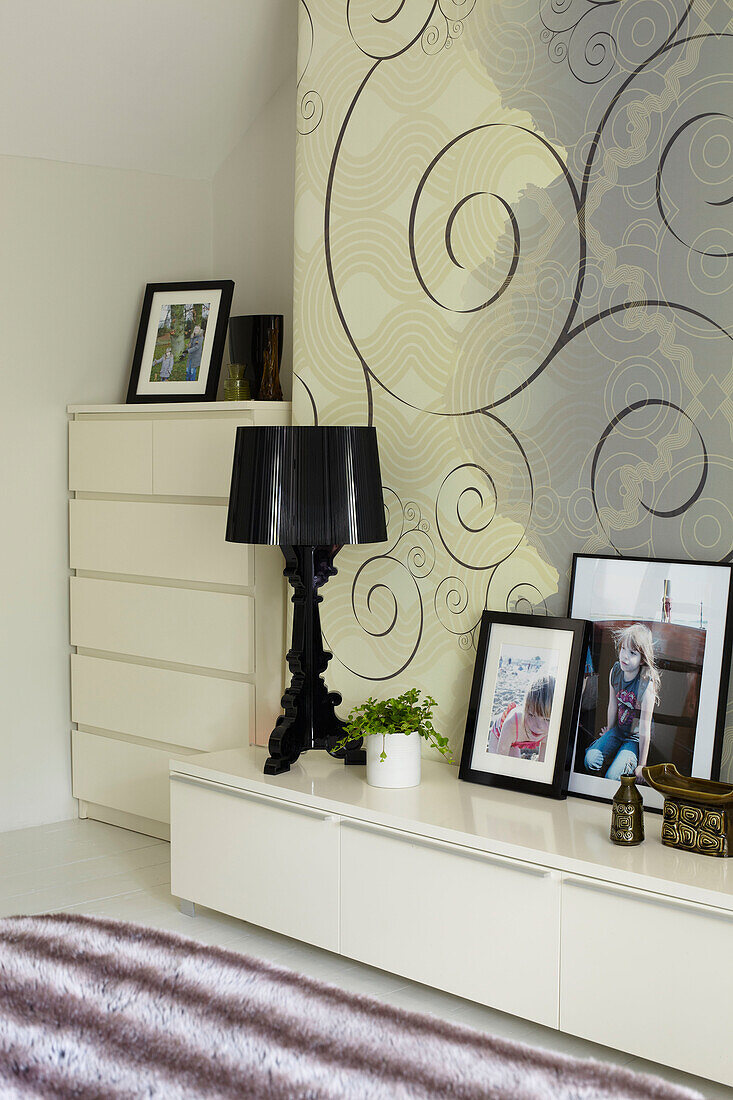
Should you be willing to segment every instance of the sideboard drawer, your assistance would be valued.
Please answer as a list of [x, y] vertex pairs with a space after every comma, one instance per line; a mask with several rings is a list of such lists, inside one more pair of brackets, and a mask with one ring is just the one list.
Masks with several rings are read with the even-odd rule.
[[174, 495], [229, 498], [237, 423], [252, 424], [252, 417], [245, 416], [238, 422], [232, 419], [157, 420], [153, 426], [153, 493], [157, 495]]
[[133, 420], [117, 421], [108, 419], [103, 421], [72, 420], [69, 424], [69, 488], [73, 491], [143, 494], [152, 493], [152, 425], [151, 421]]
[[733, 986], [733, 914], [650, 893], [579, 878], [566, 878], [563, 884], [560, 995], [560, 1026], [563, 1030], [685, 1071], [733, 1085], [733, 1049], [730, 1042], [732, 1015], [730, 990]]
[[225, 541], [227, 512], [223, 505], [182, 504], [91, 499], [70, 500], [70, 564], [73, 569], [250, 587], [253, 582], [253, 555], [250, 547]]
[[77, 730], [72, 732], [72, 793], [75, 798], [164, 823], [169, 822], [169, 765], [171, 750], [166, 748], [159, 749]]
[[171, 774], [171, 891], [175, 895], [332, 951], [339, 949], [339, 838], [338, 819], [329, 814], [243, 790], [237, 790], [205, 780], [198, 780]]
[[[461, 996], [554, 1027], [558, 1026], [558, 997], [560, 890], [559, 876], [543, 868], [380, 827], [344, 820], [342, 824], [341, 870], [342, 886], [342, 953], [378, 967]], [[452, 951], [444, 939], [460, 940], [460, 950]]]
[[254, 669], [254, 600], [250, 596], [165, 586], [73, 576], [71, 580], [71, 642], [75, 646], [227, 671], [249, 673]]

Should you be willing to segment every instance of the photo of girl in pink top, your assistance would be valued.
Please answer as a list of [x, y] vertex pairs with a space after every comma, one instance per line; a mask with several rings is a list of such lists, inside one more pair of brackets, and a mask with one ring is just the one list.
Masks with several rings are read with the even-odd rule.
[[488, 751], [500, 755], [544, 762], [555, 688], [555, 676], [543, 675], [536, 678], [529, 686], [521, 704], [511, 702], [492, 724], [489, 733]]

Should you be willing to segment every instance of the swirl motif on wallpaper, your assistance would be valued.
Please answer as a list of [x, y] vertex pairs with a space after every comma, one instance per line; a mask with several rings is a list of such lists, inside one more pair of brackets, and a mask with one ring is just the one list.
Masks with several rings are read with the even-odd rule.
[[313, 89], [300, 90], [312, 58], [314, 45], [314, 29], [312, 16], [306, 0], [300, 0], [302, 8], [305, 13], [305, 20], [301, 20], [299, 34], [299, 47], [297, 91], [297, 108], [298, 112], [297, 131], [303, 136], [313, 133], [320, 123], [323, 116], [323, 104], [322, 99], [318, 92]]
[[393, 60], [403, 54], [420, 39], [428, 27], [436, 7], [435, 0], [414, 0], [408, 4], [403, 0], [394, 0], [393, 10], [384, 16], [375, 16], [370, 0], [346, 0], [346, 19], [349, 32], [356, 46], [364, 55], [377, 61]]
[[[444, 476], [437, 493], [435, 508], [436, 526], [441, 543], [452, 560], [463, 568], [474, 571], [482, 571], [495, 568], [511, 557], [524, 539], [531, 519], [533, 504], [533, 487], [531, 471], [527, 465], [529, 493], [520, 521], [512, 523], [510, 527], [500, 521], [498, 513], [507, 513], [500, 500], [495, 480], [485, 468], [476, 463], [462, 463], [451, 470]], [[502, 532], [494, 531], [501, 525]], [[526, 463], [526, 455], [520, 451]]]
[[608, 19], [608, 14], [622, 0], [552, 0], [540, 6], [540, 18], [543, 28], [539, 39], [547, 44], [549, 57], [552, 62], [558, 64], [565, 62], [573, 76], [583, 84], [597, 84], [606, 79], [612, 71], [616, 62], [617, 43], [614, 34], [605, 26], [598, 27], [598, 23]]
[[363, 633], [378, 642], [386, 669], [376, 674], [352, 667], [341, 654], [338, 658], [346, 668], [365, 679], [377, 681], [392, 679], [409, 666], [418, 650], [423, 636], [424, 622], [423, 594], [419, 582], [429, 578], [434, 569], [436, 557], [429, 523], [423, 519], [419, 505], [413, 501], [403, 502], [394, 491], [385, 486], [383, 490], [388, 531], [388, 546], [384, 551], [369, 556], [356, 568], [351, 585], [351, 608], [354, 620]]
[[506, 599], [504, 609], [508, 612], [518, 614], [549, 614], [544, 596], [537, 586], [526, 582], [520, 582], [511, 589]]
[[[603, 432], [593, 455], [590, 477], [590, 484], [595, 513], [611, 547], [618, 552], [612, 533], [636, 524], [639, 509], [657, 518], [671, 518], [683, 515], [699, 500], [705, 487], [709, 470], [709, 457], [700, 431], [685, 411], [672, 402], [647, 397], [618, 412]], [[675, 446], [688, 441], [667, 430], [663, 432], [653, 464], [645, 463], [613, 467], [612, 480], [620, 482], [625, 506], [619, 509], [611, 503], [612, 487], [599, 484], [599, 471], [605, 446], [619, 425], [624, 425], [638, 413], [646, 413], [652, 409], [672, 411], [689, 424], [692, 437], [689, 441], [694, 450], [694, 467], [699, 470], [699, 476], [681, 501], [675, 503], [673, 507], [660, 508], [644, 502], [643, 489], [647, 482], [654, 483], [654, 468], [667, 472], [673, 467]], [[647, 422], [642, 424], [645, 433], [651, 434], [651, 425]], [[606, 503], [601, 503], [602, 495]]]
[[394, 7], [385, 15], [376, 15], [369, 0], [346, 0], [347, 26], [354, 43], [364, 55], [375, 60], [392, 60], [402, 55], [419, 41], [424, 54], [437, 54], [448, 47], [463, 34], [465, 20], [475, 7], [476, 0], [410, 0], [394, 0]]
[[[585, 96], [586, 128], [566, 143], [551, 129], [502, 118], [454, 127], [424, 124], [425, 150], [408, 150], [418, 165], [360, 227], [379, 244], [394, 237], [393, 253], [379, 253], [378, 299], [408, 300], [416, 336], [402, 333], [399, 310], [386, 311], [370, 333], [344, 274], [348, 209], [343, 198], [366, 160], [344, 158], [354, 128], [372, 123], [370, 109], [395, 95], [401, 65], [410, 76], [451, 63], [448, 54], [435, 62], [424, 59], [455, 44], [471, 11], [491, 22], [491, 5], [424, 0], [345, 0], [346, 24], [363, 66], [344, 106], [325, 181], [324, 258], [332, 308], [364, 383], [363, 417], [385, 427], [399, 455], [398, 409], [410, 424], [422, 423], [424, 452], [433, 452], [430, 497], [405, 505], [394, 490], [385, 490], [385, 505], [393, 516], [388, 549], [360, 563], [351, 585], [351, 612], [358, 631], [395, 646], [377, 676], [366, 659], [344, 665], [364, 680], [397, 677], [446, 636], [459, 651], [472, 651], [484, 607], [548, 614], [557, 579], [535, 573], [554, 540], [565, 540], [556, 566], [567, 569], [566, 547], [594, 552], [667, 552], [676, 539], [688, 555], [730, 560], [731, 515], [724, 498], [733, 470], [725, 445], [710, 442], [714, 418], [733, 424], [732, 380], [705, 367], [709, 358], [730, 362], [733, 333], [715, 299], [733, 288], [733, 121], [717, 78], [733, 35], [698, 21], [688, 30], [693, 0], [551, 0], [534, 9], [535, 26], [509, 26], [506, 41], [512, 50], [533, 36], [545, 43], [563, 95]], [[505, 86], [519, 100], [549, 114], [547, 81], [533, 89], [530, 64], [523, 88], [507, 73]], [[535, 166], [541, 183], [513, 189], [507, 166], [518, 151]], [[560, 491], [556, 471], [567, 464], [576, 423], [584, 444]], [[440, 372], [445, 358], [466, 348], [471, 369]], [[566, 407], [535, 408], [553, 383], [566, 397]], [[485, 67], [500, 80], [505, 62], [490, 42]], [[377, 161], [381, 150], [370, 129], [369, 151]], [[317, 387], [306, 390], [317, 421]], [[552, 71], [541, 47], [534, 56]], [[439, 434], [446, 420], [453, 435]], [[421, 367], [425, 385], [414, 384]]]
[[575, 185], [557, 150], [546, 139], [524, 127], [505, 123], [487, 123], [464, 132], [453, 139], [437, 152], [426, 168], [416, 189], [411, 206], [408, 230], [410, 256], [415, 275], [426, 296], [438, 306], [455, 313], [472, 313], [492, 307], [508, 290], [520, 265], [521, 255], [521, 233], [519, 221], [510, 203], [499, 194], [492, 191], [474, 191], [460, 198], [448, 212], [443, 233], [445, 252], [455, 268], [463, 269], [464, 265], [457, 259], [453, 245], [453, 231], [456, 218], [467, 204], [479, 198], [488, 198], [497, 204], [510, 223], [512, 246], [501, 269], [492, 275], [492, 283], [487, 294], [481, 294], [479, 301], [463, 307], [445, 301], [430, 289], [427, 278], [422, 271], [417, 245], [416, 223], [426, 186], [448, 153], [455, 153], [457, 146], [473, 136], [487, 133], [504, 136], [508, 142], [514, 134], [521, 134], [529, 143], [536, 142], [564, 177], [576, 209], [580, 206]]
[[[460, 618], [467, 610], [469, 606], [470, 596], [468, 588], [464, 581], [456, 575], [451, 575], [442, 579], [435, 589], [434, 604], [436, 615], [442, 626], [451, 633], [457, 635], [464, 648], [469, 645], [472, 634], [471, 629], [467, 630], [460, 622]], [[468, 643], [462, 640], [469, 639]]]
[[451, 46], [453, 42], [463, 34], [465, 18], [469, 15], [475, 6], [476, 0], [438, 0], [433, 13], [435, 18], [426, 27], [421, 36], [421, 47], [426, 54], [434, 55]]
[[[658, 210], [666, 228], [676, 240], [698, 255], [721, 260], [733, 258], [733, 229], [720, 225], [720, 208], [733, 204], [733, 174], [730, 169], [731, 155], [733, 148], [733, 117], [728, 113], [708, 111], [696, 115], [680, 124], [665, 142], [656, 175], [656, 193]], [[698, 221], [702, 212], [707, 214], [705, 220], [708, 224], [701, 230], [688, 228], [689, 215], [687, 207], [692, 201]], [[715, 192], [718, 198], [704, 198], [700, 193], [701, 188]], [[673, 178], [669, 168], [670, 162], [675, 162], [676, 171]]]

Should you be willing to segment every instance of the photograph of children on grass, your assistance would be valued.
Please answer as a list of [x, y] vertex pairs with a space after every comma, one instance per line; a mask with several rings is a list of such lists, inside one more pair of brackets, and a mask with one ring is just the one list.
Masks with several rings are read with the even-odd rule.
[[197, 382], [198, 378], [210, 306], [209, 302], [180, 304], [164, 304], [161, 308], [157, 331], [157, 337], [150, 374], [150, 382]]
[[536, 649], [526, 646], [503, 644], [501, 648], [493, 697], [487, 745], [487, 752], [525, 760], [543, 762], [546, 754], [546, 746], [554, 697], [559, 658], [558, 652], [551, 649]]
[[127, 403], [157, 402], [162, 403], [212, 401], [216, 399], [220, 369], [234, 285], [232, 280], [205, 280], [200, 282], [150, 283], [146, 285], [132, 364], [127, 396]]
[[[715, 766], [715, 735], [723, 659], [730, 567], [701, 564], [578, 556], [575, 562], [570, 613], [593, 621], [590, 645], [586, 655], [579, 721], [569, 790], [612, 798], [622, 775], [635, 775], [638, 783], [644, 785], [642, 767], [665, 762], [673, 763], [681, 774], [710, 778]], [[655, 804], [654, 792], [646, 789], [650, 804]]]

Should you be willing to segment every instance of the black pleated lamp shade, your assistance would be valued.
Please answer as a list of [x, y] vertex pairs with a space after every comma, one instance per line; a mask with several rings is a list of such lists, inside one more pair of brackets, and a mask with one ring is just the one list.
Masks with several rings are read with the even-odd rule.
[[228, 541], [255, 544], [306, 546], [331, 546], [387, 541], [376, 432], [372, 427], [331, 426], [317, 427], [261, 426], [237, 428], [226, 537]]

